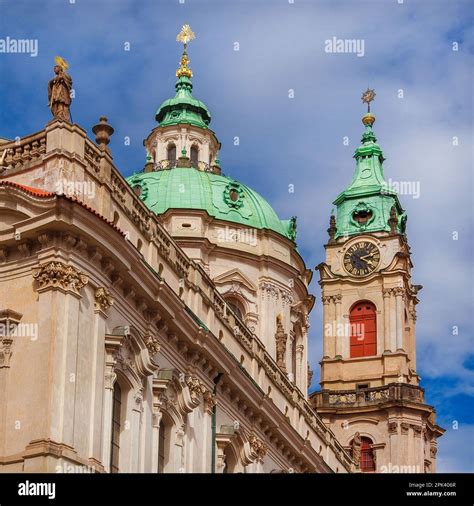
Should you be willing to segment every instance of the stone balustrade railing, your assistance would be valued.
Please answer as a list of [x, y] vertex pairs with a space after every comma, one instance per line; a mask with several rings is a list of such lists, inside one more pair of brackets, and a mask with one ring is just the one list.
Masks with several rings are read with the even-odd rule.
[[0, 144], [0, 173], [6, 170], [11, 170], [16, 168], [25, 166], [33, 162], [40, 160], [46, 151], [46, 131], [41, 131], [23, 138], [7, 142]]
[[424, 403], [424, 393], [423, 389], [417, 386], [403, 383], [393, 383], [385, 386], [354, 390], [340, 390], [334, 391], [326, 390], [315, 393], [313, 397], [316, 407], [340, 407], [361, 406], [377, 404], [384, 402], [397, 401], [405, 401], [419, 403]]

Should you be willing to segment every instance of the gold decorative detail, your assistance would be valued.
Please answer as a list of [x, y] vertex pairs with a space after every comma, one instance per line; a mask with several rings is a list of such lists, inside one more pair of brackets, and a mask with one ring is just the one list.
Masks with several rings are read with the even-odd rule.
[[98, 310], [104, 311], [108, 310], [113, 304], [113, 299], [110, 292], [104, 287], [101, 287], [96, 290], [95, 295], [95, 311], [100, 311]]
[[191, 28], [189, 24], [184, 24], [186, 25], [183, 25], [181, 30], [176, 39], [178, 42], [182, 42], [185, 46], [190, 41], [194, 39], [195, 39], [195, 35]]
[[179, 78], [183, 76], [185, 76], [189, 78], [192, 78], [193, 74], [191, 69], [188, 66], [190, 61], [186, 53], [184, 52], [181, 58], [180, 68], [176, 70], [176, 77]]
[[38, 291], [43, 291], [49, 289], [61, 289], [72, 292], [79, 295], [80, 290], [88, 283], [88, 276], [73, 267], [57, 261], [52, 261], [33, 269], [33, 278], [37, 281], [38, 287]]
[[361, 98], [364, 103], [367, 103], [368, 107], [368, 113], [370, 113], [370, 102], [372, 102], [375, 98], [376, 94], [374, 89], [372, 89], [366, 88], [368, 89], [364, 92], [363, 93]]
[[65, 59], [64, 59], [60, 56], [56, 56], [55, 59], [55, 64], [61, 67], [64, 71], [68, 69], [69, 67], [69, 65]]
[[375, 116], [370, 113], [370, 104], [375, 98], [376, 94], [374, 90], [372, 89], [367, 88], [367, 90], [363, 93], [361, 98], [363, 102], [367, 104], [368, 107], [367, 114], [363, 116], [362, 121], [365, 126], [372, 126], [375, 121]]
[[176, 77], [179, 78], [183, 76], [188, 78], [192, 78], [193, 74], [189, 66], [190, 61], [186, 51], [188, 42], [195, 39], [195, 35], [188, 24], [184, 24], [182, 28], [176, 39], [178, 42], [182, 42], [184, 44], [184, 48], [180, 63], [180, 67], [176, 70]]

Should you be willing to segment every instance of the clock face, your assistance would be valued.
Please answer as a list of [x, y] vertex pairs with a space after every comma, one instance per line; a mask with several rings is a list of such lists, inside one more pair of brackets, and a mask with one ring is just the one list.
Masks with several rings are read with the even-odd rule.
[[354, 244], [347, 250], [344, 256], [344, 267], [348, 273], [358, 276], [362, 276], [367, 275], [376, 269], [380, 261], [380, 252], [373, 242], [363, 241]]

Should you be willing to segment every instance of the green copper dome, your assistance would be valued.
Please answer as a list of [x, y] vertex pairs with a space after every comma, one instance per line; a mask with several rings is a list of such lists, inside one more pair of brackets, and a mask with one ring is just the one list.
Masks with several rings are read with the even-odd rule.
[[268, 229], [294, 241], [296, 236], [296, 218], [284, 221], [280, 220], [275, 212], [265, 199], [247, 186], [231, 178], [209, 172], [202, 171], [192, 168], [173, 168], [173, 169], [135, 174], [127, 178], [128, 183], [133, 187], [150, 210], [159, 215], [164, 213], [169, 209], [189, 209], [204, 210], [214, 218], [258, 229]]

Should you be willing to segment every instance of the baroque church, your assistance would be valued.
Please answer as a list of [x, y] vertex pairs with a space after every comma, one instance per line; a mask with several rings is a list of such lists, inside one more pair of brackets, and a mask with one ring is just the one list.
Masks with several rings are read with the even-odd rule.
[[385, 183], [382, 165], [384, 158], [373, 131], [374, 117], [370, 112], [373, 90], [362, 95], [370, 110], [362, 119], [365, 130], [354, 156], [356, 165], [353, 181], [335, 198], [336, 216], [331, 216], [325, 260], [318, 265], [324, 318], [312, 338], [322, 337], [321, 389], [309, 396], [308, 317], [316, 301], [308, 288], [313, 275], [296, 248], [296, 218], [281, 220], [261, 194], [223, 173], [219, 160], [220, 142], [210, 127], [211, 115], [205, 104], [194, 97], [187, 45], [195, 36], [186, 24], [177, 39], [184, 44], [174, 97], [164, 101], [156, 112], [157, 125], [144, 141], [146, 160], [143, 170], [125, 178], [115, 164], [109, 144], [114, 131], [105, 116], [93, 127], [94, 139], [70, 119], [72, 81], [67, 62], [58, 56], [48, 91], [52, 120], [37, 132], [12, 140], [0, 138], [0, 467], [3, 472], [208, 473], [282, 473], [435, 472], [437, 439], [445, 431], [436, 424], [434, 408], [426, 404], [416, 368], [416, 306], [421, 285], [413, 285], [405, 214], [397, 196]]

